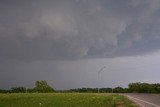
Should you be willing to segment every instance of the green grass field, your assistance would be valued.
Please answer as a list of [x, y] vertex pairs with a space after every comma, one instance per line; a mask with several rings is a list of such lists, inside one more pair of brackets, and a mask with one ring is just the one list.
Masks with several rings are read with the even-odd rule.
[[32, 94], [0, 94], [0, 107], [136, 107], [136, 105], [123, 96], [122, 96], [115, 94], [89, 94], [83, 93], [85, 94], [73, 93], [49, 93], [45, 94], [41, 93], [34, 93]]

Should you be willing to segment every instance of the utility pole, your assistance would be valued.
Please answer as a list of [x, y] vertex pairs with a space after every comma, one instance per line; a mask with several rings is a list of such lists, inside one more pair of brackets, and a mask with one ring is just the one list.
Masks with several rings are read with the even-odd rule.
[[27, 92], [27, 87], [26, 89], [26, 94]]
[[[100, 74], [106, 67], [105, 66], [101, 68], [98, 72], [98, 83], [100, 83], [99, 78], [100, 78]], [[98, 94], [99, 92], [99, 84], [98, 86]]]

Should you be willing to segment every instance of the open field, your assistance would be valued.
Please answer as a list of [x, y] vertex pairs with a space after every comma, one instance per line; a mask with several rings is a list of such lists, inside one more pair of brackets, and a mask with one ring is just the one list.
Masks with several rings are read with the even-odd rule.
[[31, 94], [0, 94], [0, 107], [136, 107], [136, 105], [134, 104], [123, 96], [122, 96], [115, 94], [89, 94], [83, 93], [85, 94], [73, 93], [49, 93], [45, 94], [41, 93], [35, 93]]

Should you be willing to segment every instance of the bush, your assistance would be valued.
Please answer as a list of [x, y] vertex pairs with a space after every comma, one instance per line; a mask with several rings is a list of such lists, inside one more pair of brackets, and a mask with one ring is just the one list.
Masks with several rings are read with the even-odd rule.
[[11, 90], [12, 93], [25, 93], [26, 92], [26, 88], [22, 87], [12, 87]]

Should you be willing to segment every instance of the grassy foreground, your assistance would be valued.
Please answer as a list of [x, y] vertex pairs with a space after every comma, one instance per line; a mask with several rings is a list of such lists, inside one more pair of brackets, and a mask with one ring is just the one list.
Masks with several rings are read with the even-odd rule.
[[45, 94], [41, 93], [34, 93], [30, 94], [0, 94], [0, 107], [136, 107], [136, 105], [134, 104], [123, 96], [122, 96], [115, 94], [90, 94], [68, 93], [49, 93]]

